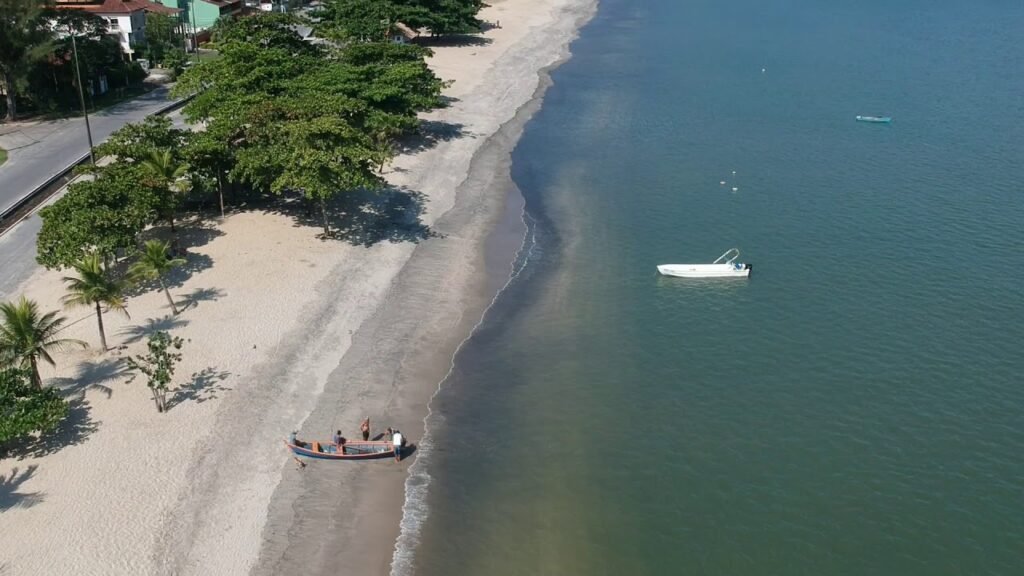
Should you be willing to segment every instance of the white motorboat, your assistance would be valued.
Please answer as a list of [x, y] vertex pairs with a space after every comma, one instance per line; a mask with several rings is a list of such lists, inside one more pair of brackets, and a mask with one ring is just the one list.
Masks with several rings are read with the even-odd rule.
[[657, 266], [658, 270], [662, 275], [689, 278], [745, 277], [750, 275], [752, 268], [751, 264], [735, 262], [740, 254], [738, 249], [733, 248], [723, 254], [711, 264], [666, 264]]

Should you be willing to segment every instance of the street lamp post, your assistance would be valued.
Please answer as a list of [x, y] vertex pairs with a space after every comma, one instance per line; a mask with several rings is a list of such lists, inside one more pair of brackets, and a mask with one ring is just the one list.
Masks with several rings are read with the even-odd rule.
[[82, 110], [85, 122], [88, 140], [90, 161], [95, 165], [94, 149], [88, 114], [85, 102], [79, 66], [79, 61], [77, 51], [77, 45], [73, 31], [71, 35], [75, 68], [75, 74], [80, 100]]
[[191, 18], [192, 22], [192, 33], [193, 45], [194, 61], [198, 61], [198, 45], [196, 31], [196, 25], [194, 5], [193, 4], [195, 0], [188, 0], [188, 5]]

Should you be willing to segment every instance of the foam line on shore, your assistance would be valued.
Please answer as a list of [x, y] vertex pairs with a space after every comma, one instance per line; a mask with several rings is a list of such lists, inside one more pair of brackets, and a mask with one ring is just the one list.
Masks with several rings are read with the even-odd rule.
[[[390, 576], [413, 576], [415, 555], [424, 525], [429, 515], [428, 495], [431, 478], [429, 469], [430, 457], [433, 448], [430, 421], [440, 416], [433, 410], [433, 402], [455, 370], [459, 355], [488, 319], [488, 314], [507, 290], [521, 275], [532, 261], [538, 245], [536, 235], [536, 223], [528, 211], [524, 203], [519, 216], [523, 226], [523, 239], [510, 264], [511, 269], [505, 282], [496, 292], [464, 339], [459, 343], [451, 356], [447, 373], [438, 383], [427, 404], [427, 412], [423, 419], [423, 434], [417, 449], [417, 459], [409, 469], [405, 485], [405, 494], [400, 525], [400, 534], [394, 543]], [[561, 56], [553, 63], [538, 71], [540, 82], [532, 98], [519, 109], [514, 118], [501, 127], [498, 133], [515, 134], [512, 146], [506, 153], [510, 156], [525, 126], [542, 106], [544, 94], [553, 83], [550, 73], [572, 57], [569, 46], [578, 35], [578, 30], [596, 13], [597, 2], [581, 7], [582, 12], [577, 14], [572, 32], [565, 42]], [[512, 183], [510, 193], [522, 195], [521, 191]]]

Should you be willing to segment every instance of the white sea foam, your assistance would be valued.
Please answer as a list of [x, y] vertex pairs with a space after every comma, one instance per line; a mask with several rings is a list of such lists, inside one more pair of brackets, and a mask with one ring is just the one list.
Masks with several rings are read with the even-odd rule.
[[392, 559], [391, 576], [410, 576], [414, 573], [413, 564], [422, 529], [429, 515], [429, 506], [427, 500], [431, 478], [428, 468], [433, 445], [431, 430], [431, 423], [443, 424], [444, 416], [433, 411], [433, 400], [453, 373], [459, 353], [472, 338], [487, 319], [489, 313], [501, 296], [522, 273], [537, 254], [536, 223], [524, 207], [521, 217], [526, 229], [522, 242], [513, 259], [509, 276], [504, 285], [498, 290], [469, 334], [458, 346], [453, 354], [448, 372], [439, 383], [428, 404], [428, 411], [424, 419], [424, 434], [417, 448], [417, 459], [411, 467], [405, 485], [405, 498], [399, 536], [396, 541]]

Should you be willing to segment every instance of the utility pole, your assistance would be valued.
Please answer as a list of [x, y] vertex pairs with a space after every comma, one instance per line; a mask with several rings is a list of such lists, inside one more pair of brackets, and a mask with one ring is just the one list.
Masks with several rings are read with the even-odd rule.
[[195, 0], [187, 0], [192, 22], [192, 33], [193, 45], [194, 61], [198, 63], [198, 50], [199, 50], [196, 33], [196, 26], [194, 4]]
[[78, 56], [77, 45], [73, 29], [71, 35], [75, 68], [75, 75], [77, 83], [81, 106], [85, 122], [88, 140], [90, 160], [93, 165], [95, 165], [94, 149], [89, 120], [85, 103]]

